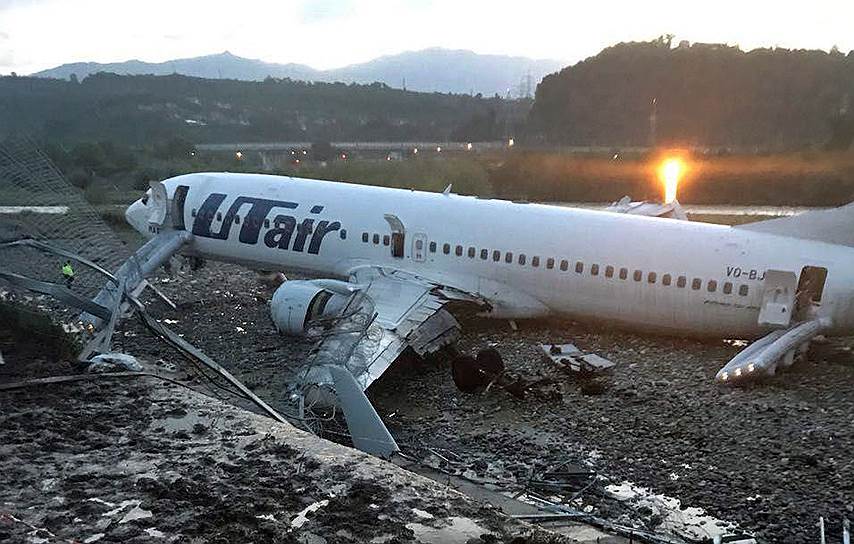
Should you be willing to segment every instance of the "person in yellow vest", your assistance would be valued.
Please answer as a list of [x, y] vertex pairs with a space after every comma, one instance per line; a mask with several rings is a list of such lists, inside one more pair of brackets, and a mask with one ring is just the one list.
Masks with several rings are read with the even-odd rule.
[[67, 260], [62, 267], [61, 271], [67, 287], [70, 289], [73, 281], [74, 281], [75, 273], [71, 265], [70, 261]]

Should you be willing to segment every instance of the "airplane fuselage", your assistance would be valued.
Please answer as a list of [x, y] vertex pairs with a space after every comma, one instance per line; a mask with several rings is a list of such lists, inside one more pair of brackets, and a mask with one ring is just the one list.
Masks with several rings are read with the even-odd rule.
[[[717, 225], [543, 205], [267, 175], [206, 173], [175, 177], [164, 182], [171, 199], [180, 187], [186, 187], [180, 212], [185, 229], [195, 234], [187, 252], [207, 258], [239, 263], [267, 270], [295, 269], [329, 277], [347, 278], [358, 267], [375, 266], [400, 269], [490, 300], [492, 317], [515, 319], [561, 314], [580, 320], [604, 320], [637, 329], [698, 336], [753, 339], [769, 329], [757, 324], [766, 270], [782, 270], [800, 274], [804, 266], [827, 268], [827, 278], [817, 316], [833, 320], [831, 333], [846, 334], [854, 329], [854, 248], [754, 232]], [[139, 200], [128, 209], [128, 220], [144, 234], [157, 230], [146, 222], [145, 207]]]

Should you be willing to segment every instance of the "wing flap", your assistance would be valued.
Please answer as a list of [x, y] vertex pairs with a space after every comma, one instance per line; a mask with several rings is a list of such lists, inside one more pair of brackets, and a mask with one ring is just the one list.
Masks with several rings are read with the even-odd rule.
[[[308, 363], [300, 374], [302, 378], [297, 386], [303, 389], [309, 386], [332, 387], [334, 380], [327, 367], [338, 366], [345, 367], [364, 390], [385, 372], [404, 350], [411, 347], [420, 357], [435, 352], [458, 339], [459, 323], [443, 306], [450, 300], [441, 286], [405, 272], [375, 268], [363, 268], [353, 274], [351, 283], [357, 291], [354, 299], [342, 312], [340, 318], [325, 327]], [[454, 300], [477, 299], [455, 289], [452, 293]]]

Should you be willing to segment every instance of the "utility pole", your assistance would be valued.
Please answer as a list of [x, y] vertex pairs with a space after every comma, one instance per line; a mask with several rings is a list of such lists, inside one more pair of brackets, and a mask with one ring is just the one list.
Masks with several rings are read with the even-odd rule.
[[652, 107], [651, 112], [649, 119], [649, 145], [651, 148], [655, 148], [657, 144], [657, 98], [653, 98], [651, 106]]

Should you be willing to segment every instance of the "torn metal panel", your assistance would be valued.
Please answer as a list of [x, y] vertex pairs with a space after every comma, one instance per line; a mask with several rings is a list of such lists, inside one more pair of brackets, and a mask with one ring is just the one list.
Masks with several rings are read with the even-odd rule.
[[606, 371], [615, 367], [616, 363], [598, 355], [590, 353], [585, 353], [572, 344], [540, 344], [545, 357], [549, 359], [553, 362], [573, 372], [601, 372]]
[[[300, 389], [329, 390], [334, 382], [327, 367], [334, 365], [345, 367], [364, 390], [384, 373], [403, 351], [410, 347], [420, 356], [435, 352], [458, 339], [459, 323], [443, 307], [448, 300], [441, 287], [410, 274], [395, 270], [365, 268], [355, 272], [351, 280], [353, 287], [357, 289], [350, 300], [332, 320], [322, 319], [312, 325], [313, 331], [320, 339], [302, 373]], [[320, 395], [327, 401], [330, 395]], [[462, 292], [453, 295], [463, 298]]]
[[[109, 307], [113, 307], [120, 303], [124, 290], [133, 291], [144, 279], [152, 274], [185, 244], [192, 240], [192, 234], [186, 231], [164, 231], [147, 242], [122, 264], [115, 273], [115, 278], [124, 284], [121, 289], [116, 285], [108, 284], [103, 287], [93, 300], [98, 304]], [[84, 322], [92, 324], [96, 328], [100, 328], [103, 324], [99, 319], [103, 319], [100, 315], [84, 315], [80, 317]]]
[[343, 411], [355, 448], [365, 452], [386, 459], [390, 457], [399, 450], [398, 446], [363, 391], [362, 387], [348, 370], [341, 366], [330, 366], [329, 370], [333, 378], [336, 394]]

